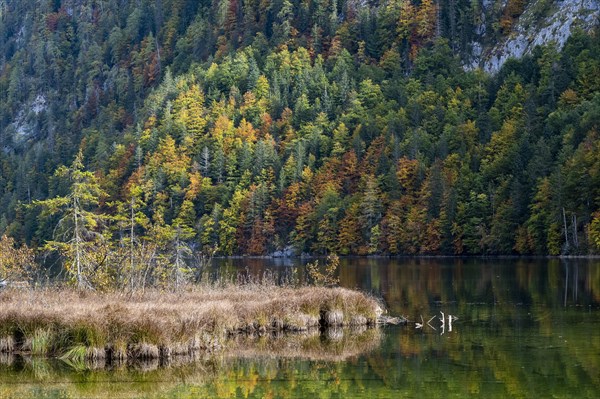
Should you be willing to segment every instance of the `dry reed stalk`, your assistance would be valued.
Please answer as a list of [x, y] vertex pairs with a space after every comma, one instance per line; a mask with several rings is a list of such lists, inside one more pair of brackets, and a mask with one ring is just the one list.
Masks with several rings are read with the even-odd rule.
[[15, 340], [13, 336], [9, 335], [10, 336], [5, 336], [0, 338], [0, 353], [11, 353], [14, 351], [15, 347]]

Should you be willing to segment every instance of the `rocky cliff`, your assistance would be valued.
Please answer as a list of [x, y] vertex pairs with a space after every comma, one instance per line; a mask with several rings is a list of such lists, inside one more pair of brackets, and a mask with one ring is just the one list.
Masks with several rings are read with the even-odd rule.
[[472, 43], [472, 59], [466, 64], [469, 69], [480, 67], [489, 73], [496, 73], [509, 58], [520, 58], [529, 53], [537, 46], [554, 43], [558, 49], [562, 48], [568, 38], [575, 29], [590, 31], [598, 24], [600, 13], [600, 2], [596, 0], [537, 0], [529, 2], [505, 38], [494, 44], [485, 45], [485, 39], [489, 34], [489, 29], [484, 22], [498, 9], [505, 9], [507, 1], [503, 1], [501, 5], [489, 0], [483, 0], [481, 22], [476, 30], [481, 40], [477, 40]]

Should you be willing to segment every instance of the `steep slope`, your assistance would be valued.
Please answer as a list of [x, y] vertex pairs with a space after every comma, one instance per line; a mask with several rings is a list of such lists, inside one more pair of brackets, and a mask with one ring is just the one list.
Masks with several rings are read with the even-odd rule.
[[[37, 246], [56, 234], [57, 214], [40, 217], [39, 208], [24, 205], [73, 190], [71, 182], [51, 175], [59, 165], [71, 165], [78, 150], [105, 193], [89, 211], [112, 217], [93, 226], [104, 247], [121, 251], [134, 241], [157, 245], [156, 253], [173, 254], [185, 244], [195, 248], [215, 248], [221, 254], [263, 254], [290, 247], [297, 253], [385, 254], [590, 253], [596, 251], [600, 233], [600, 164], [597, 134], [600, 117], [600, 46], [596, 31], [573, 31], [559, 53], [553, 46], [513, 53], [524, 58], [505, 65], [492, 76], [481, 70], [465, 71], [462, 65], [473, 60], [474, 43], [481, 45], [481, 54], [495, 54], [494, 46], [510, 49], [542, 3], [538, 2], [404, 1], [281, 1], [267, 2], [167, 0], [151, 1], [22, 1], [0, 0], [0, 168], [0, 231]], [[596, 3], [584, 1], [580, 9], [572, 2], [548, 3], [553, 15], [582, 15]], [[505, 62], [504, 54], [495, 61], [478, 60], [491, 72]], [[540, 28], [554, 24], [544, 12], [534, 19]]]

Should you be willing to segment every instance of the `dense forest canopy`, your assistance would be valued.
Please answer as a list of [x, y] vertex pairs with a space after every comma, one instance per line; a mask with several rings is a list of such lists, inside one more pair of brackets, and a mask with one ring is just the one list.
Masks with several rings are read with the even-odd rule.
[[[80, 240], [91, 264], [105, 262], [100, 249], [122, 252], [112, 262], [131, 263], [152, 245], [155, 254], [170, 254], [162, 261], [176, 264], [199, 248], [222, 255], [261, 255], [291, 247], [298, 253], [329, 254], [591, 254], [600, 248], [600, 37], [598, 32], [576, 31], [560, 52], [554, 46], [538, 47], [530, 56], [507, 62], [495, 76], [466, 68], [475, 41], [485, 46], [505, 37], [530, 1], [518, 0], [484, 2], [460, 0], [285, 0], [267, 1], [245, 0], [42, 0], [34, 1], [0, 0], [0, 233], [32, 246], [59, 249]], [[66, 222], [79, 211], [85, 217], [80, 233]]]

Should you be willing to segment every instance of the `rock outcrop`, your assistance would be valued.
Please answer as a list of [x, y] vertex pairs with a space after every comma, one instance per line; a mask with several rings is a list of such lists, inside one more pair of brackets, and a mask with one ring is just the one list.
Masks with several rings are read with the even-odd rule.
[[[487, 47], [478, 41], [472, 43], [472, 59], [466, 64], [467, 69], [481, 68], [488, 73], [496, 73], [506, 61], [512, 58], [520, 58], [530, 53], [538, 45], [554, 44], [560, 50], [575, 29], [590, 31], [598, 24], [600, 13], [600, 0], [536, 0], [529, 3], [506, 38], [491, 47]], [[488, 13], [493, 6], [491, 1], [483, 1], [483, 14]], [[478, 30], [481, 38], [486, 37], [485, 27], [482, 23]]]

